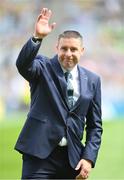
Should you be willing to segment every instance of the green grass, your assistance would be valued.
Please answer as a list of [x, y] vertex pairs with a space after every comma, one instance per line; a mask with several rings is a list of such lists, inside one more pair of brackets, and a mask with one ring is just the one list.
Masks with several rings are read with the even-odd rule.
[[[123, 154], [124, 146], [124, 142], [123, 138], [124, 134], [124, 121], [118, 120], [119, 121], [114, 121], [104, 122], [103, 125], [104, 130], [101, 147], [96, 165], [96, 167], [91, 171], [90, 178], [88, 179], [95, 180], [119, 180], [124, 179], [124, 152]], [[22, 119], [25, 119], [25, 115], [17, 115], [15, 116], [10, 116], [5, 120], [0, 122], [0, 179], [19, 179], [21, 175], [21, 166], [22, 162], [20, 154], [14, 150], [14, 146], [20, 131], [24, 122]]]
[[102, 143], [98, 158], [95, 169], [91, 172], [91, 179], [98, 180], [120, 180], [124, 179], [124, 152], [123, 154], [124, 146], [124, 138], [123, 140], [124, 134], [124, 121], [120, 121], [112, 121], [104, 123], [103, 126], [104, 130], [102, 139]]
[[25, 119], [25, 114], [17, 114], [19, 115], [9, 116], [5, 119], [6, 120], [0, 121], [0, 179], [19, 179], [21, 176], [21, 155], [17, 152], [14, 149], [15, 144], [20, 131], [22, 127], [24, 122], [23, 119]]

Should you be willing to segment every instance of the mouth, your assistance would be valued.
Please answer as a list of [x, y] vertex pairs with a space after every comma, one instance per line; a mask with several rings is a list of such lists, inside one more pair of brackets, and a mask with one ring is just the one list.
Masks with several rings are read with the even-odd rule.
[[72, 60], [68, 60], [67, 62], [66, 60], [66, 64], [72, 64], [74, 62]]
[[73, 59], [65, 58], [64, 57], [64, 61], [69, 62], [73, 62]]

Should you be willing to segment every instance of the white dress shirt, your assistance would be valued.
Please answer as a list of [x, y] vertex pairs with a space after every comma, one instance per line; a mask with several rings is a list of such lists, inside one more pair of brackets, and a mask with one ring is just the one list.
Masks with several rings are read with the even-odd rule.
[[[73, 99], [74, 97], [74, 102], [75, 104], [78, 99], [80, 95], [80, 88], [79, 77], [79, 73], [77, 68], [77, 64], [70, 72], [72, 75], [72, 79], [70, 79], [72, 85], [74, 90]], [[63, 137], [59, 143], [59, 146], [66, 146], [67, 145], [67, 141], [66, 137]], [[67, 71], [62, 67], [63, 72], [65, 73]]]

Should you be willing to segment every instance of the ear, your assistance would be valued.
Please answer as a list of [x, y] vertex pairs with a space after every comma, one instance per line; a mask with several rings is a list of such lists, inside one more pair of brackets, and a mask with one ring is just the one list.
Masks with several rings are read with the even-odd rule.
[[55, 50], [57, 54], [58, 51], [58, 43], [56, 43]]
[[83, 55], [85, 48], [83, 46], [81, 49], [81, 54]]
[[58, 51], [58, 46], [57, 42], [54, 46], [54, 52], [57, 53]]

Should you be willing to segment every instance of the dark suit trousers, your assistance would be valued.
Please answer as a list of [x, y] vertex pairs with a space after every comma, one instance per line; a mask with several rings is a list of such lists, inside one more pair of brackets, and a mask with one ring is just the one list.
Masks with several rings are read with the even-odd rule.
[[22, 175], [22, 179], [75, 179], [75, 178], [79, 172], [78, 172], [71, 168], [70, 164], [69, 163], [68, 156], [67, 147], [63, 147], [57, 146], [51, 154], [45, 159], [41, 159], [25, 154], [23, 154], [23, 162]]

